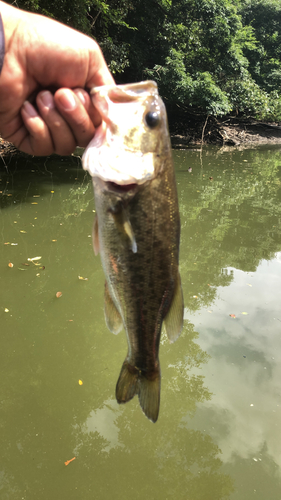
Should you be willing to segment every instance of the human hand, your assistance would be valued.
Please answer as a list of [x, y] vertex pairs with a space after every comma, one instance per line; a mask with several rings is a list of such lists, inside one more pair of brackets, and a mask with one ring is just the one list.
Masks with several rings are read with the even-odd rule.
[[0, 79], [0, 133], [3, 138], [11, 142], [20, 150], [33, 155], [49, 155], [53, 153], [64, 155], [71, 154], [77, 145], [85, 147], [94, 136], [95, 127], [99, 125], [101, 119], [94, 107], [88, 93], [83, 89], [115, 83], [107, 67], [100, 49], [94, 40], [72, 29], [45, 17], [22, 11], [0, 1], [0, 9], [4, 26], [6, 45], [4, 62]]

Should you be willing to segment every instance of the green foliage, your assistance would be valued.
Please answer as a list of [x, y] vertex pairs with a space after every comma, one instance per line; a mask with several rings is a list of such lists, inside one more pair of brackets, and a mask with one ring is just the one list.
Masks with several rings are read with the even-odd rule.
[[243, 112], [248, 115], [252, 115], [255, 114], [262, 118], [264, 114], [265, 115], [269, 113], [269, 98], [267, 93], [260, 89], [260, 87], [249, 77], [246, 79], [242, 80], [233, 80], [228, 82], [228, 88], [229, 98], [235, 108], [237, 112]]
[[249, 61], [249, 68], [252, 75], [260, 87], [268, 91], [280, 88], [281, 78], [281, 5], [279, 0], [249, 0], [241, 5], [241, 13], [243, 18], [243, 22], [247, 25], [251, 25], [255, 32], [257, 42], [255, 50], [250, 52], [246, 51], [246, 55]]
[[243, 113], [264, 119], [280, 120], [281, 54], [281, 0], [205, 0], [110, 0], [47, 0], [18, 0], [18, 5], [23, 8], [48, 15], [93, 36], [101, 46], [110, 69], [119, 83], [151, 78], [157, 81], [161, 93], [170, 109], [195, 110], [201, 113], [216, 115], [223, 115], [229, 113]]
[[[17, 5], [22, 9], [45, 15], [53, 18], [61, 22], [85, 33], [89, 35], [91, 34], [91, 27], [88, 15], [89, 8], [91, 4], [91, 0], [21, 0], [17, 0]], [[9, 3], [13, 3], [11, 0]]]

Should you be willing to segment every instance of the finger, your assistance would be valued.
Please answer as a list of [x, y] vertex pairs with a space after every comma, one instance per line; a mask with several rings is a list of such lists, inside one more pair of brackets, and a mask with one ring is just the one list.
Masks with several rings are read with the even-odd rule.
[[100, 125], [102, 120], [100, 114], [96, 108], [94, 107], [92, 99], [88, 92], [87, 92], [83, 89], [78, 88], [73, 90], [73, 91], [81, 101], [88, 113], [95, 128], [96, 128]]
[[75, 93], [72, 90], [63, 88], [58, 90], [55, 94], [54, 98], [56, 107], [68, 124], [75, 138], [78, 145], [82, 147], [86, 147], [94, 135], [95, 129], [93, 122], [94, 119], [98, 125], [101, 121], [99, 117], [95, 115], [93, 106], [87, 93], [82, 89], [76, 89]]
[[13, 136], [13, 140], [10, 138], [17, 148], [26, 153], [38, 156], [46, 156], [52, 154], [54, 151], [53, 143], [48, 128], [34, 107], [27, 101], [22, 105], [21, 114], [23, 122], [23, 126], [21, 126]]
[[60, 155], [68, 155], [72, 153], [77, 145], [77, 142], [71, 128], [63, 117], [56, 108], [55, 105], [54, 97], [50, 91], [42, 91], [37, 95], [36, 102], [41, 116], [48, 128], [54, 147], [54, 152]]

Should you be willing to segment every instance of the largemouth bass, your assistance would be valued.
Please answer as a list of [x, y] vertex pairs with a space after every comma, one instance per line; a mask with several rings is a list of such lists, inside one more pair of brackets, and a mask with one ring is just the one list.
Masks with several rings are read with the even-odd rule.
[[158, 93], [157, 85], [152, 81], [126, 85], [94, 88], [91, 92], [94, 105], [98, 109], [103, 121], [83, 155], [83, 166], [93, 177], [96, 212], [93, 233], [93, 243], [95, 254], [100, 253], [105, 276], [105, 317], [108, 328], [116, 334], [124, 327], [127, 336], [128, 352], [120, 373], [116, 388], [117, 403], [126, 403], [137, 394], [142, 409], [146, 416], [154, 422], [158, 419], [160, 400], [160, 379], [159, 348], [161, 329], [163, 320], [170, 341], [174, 342], [181, 333], [183, 322], [183, 299], [178, 265], [179, 257], [180, 222], [176, 187], [165, 107]]

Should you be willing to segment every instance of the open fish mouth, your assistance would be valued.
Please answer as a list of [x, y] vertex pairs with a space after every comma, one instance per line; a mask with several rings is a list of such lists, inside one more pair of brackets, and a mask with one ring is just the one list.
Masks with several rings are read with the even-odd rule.
[[128, 103], [132, 101], [140, 100], [142, 95], [148, 93], [150, 94], [154, 92], [157, 96], [158, 94], [157, 84], [153, 81], [149, 80], [147, 81], [134, 83], [115, 86], [108, 86], [92, 87], [90, 90], [90, 95], [94, 96], [97, 94], [104, 95], [102, 96], [108, 95], [109, 99], [114, 103]]
[[138, 184], [137, 183], [125, 184], [118, 184], [114, 182], [108, 181], [107, 180], [106, 185], [109, 191], [112, 191], [116, 193], [117, 195], [118, 193], [121, 194], [126, 193], [130, 191], [134, 191], [138, 188]]

